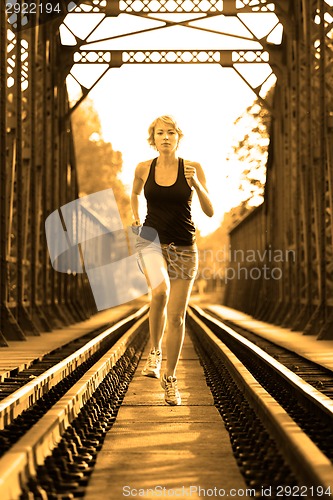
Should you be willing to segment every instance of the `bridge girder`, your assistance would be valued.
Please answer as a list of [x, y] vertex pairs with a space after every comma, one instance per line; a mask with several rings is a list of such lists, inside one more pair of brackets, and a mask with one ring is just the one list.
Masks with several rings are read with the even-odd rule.
[[[229, 290], [229, 305], [240, 308], [264, 321], [273, 322], [326, 339], [333, 339], [333, 126], [333, 3], [329, 0], [297, 0], [287, 2], [289, 19], [286, 25], [283, 47], [283, 59], [286, 69], [278, 79], [274, 95], [274, 117], [271, 131], [264, 204], [231, 231], [232, 246], [243, 249], [254, 248], [261, 252], [278, 249], [284, 254], [279, 263], [268, 259], [263, 263], [270, 267], [275, 266], [281, 275], [280, 279], [263, 279], [237, 282], [237, 289], [232, 284]], [[242, 290], [243, 297], [249, 297], [247, 290], [251, 289], [252, 299], [245, 304], [237, 290]], [[296, 258], [286, 259], [287, 251]], [[263, 265], [256, 262], [253, 267]]]

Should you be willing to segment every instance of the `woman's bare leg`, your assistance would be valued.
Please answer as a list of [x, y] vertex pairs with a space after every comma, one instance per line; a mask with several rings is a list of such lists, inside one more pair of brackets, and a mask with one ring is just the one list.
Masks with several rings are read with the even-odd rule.
[[166, 342], [167, 362], [165, 373], [167, 377], [170, 376], [175, 377], [176, 370], [180, 355], [185, 335], [185, 322], [186, 310], [189, 300], [194, 280], [178, 279], [170, 279], [170, 292], [167, 310], [167, 321], [168, 321]]
[[166, 324], [167, 305], [170, 291], [170, 281], [168, 276], [167, 267], [163, 256], [156, 253], [150, 253], [144, 256], [143, 255], [144, 267], [144, 271], [148, 285], [151, 290], [151, 299], [149, 315], [150, 347], [153, 349], [161, 351], [161, 346]]

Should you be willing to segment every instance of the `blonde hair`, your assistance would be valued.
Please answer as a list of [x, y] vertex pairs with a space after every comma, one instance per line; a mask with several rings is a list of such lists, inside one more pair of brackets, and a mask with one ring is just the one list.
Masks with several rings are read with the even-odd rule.
[[184, 135], [182, 131], [178, 126], [175, 120], [172, 116], [168, 115], [164, 115], [155, 119], [151, 124], [148, 129], [148, 133], [149, 135], [147, 140], [150, 146], [154, 147], [156, 150], [156, 146], [154, 138], [154, 134], [156, 125], [159, 120], [163, 122], [172, 126], [176, 131], [179, 137], [179, 141]]

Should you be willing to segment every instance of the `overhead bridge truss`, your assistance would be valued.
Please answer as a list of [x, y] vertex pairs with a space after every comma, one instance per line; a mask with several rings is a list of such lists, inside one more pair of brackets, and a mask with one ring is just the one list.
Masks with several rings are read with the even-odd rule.
[[[274, 75], [275, 67], [282, 63], [279, 53], [275, 44], [267, 42], [267, 38], [282, 21], [276, 16], [276, 22], [262, 40], [257, 38], [242, 14], [258, 14], [279, 13], [279, 2], [252, 0], [209, 0], [143, 0], [124, 1], [86, 0], [75, 7], [75, 2], [68, 3], [72, 14], [87, 16], [98, 16], [98, 20], [83, 40], [64, 22], [63, 26], [74, 39], [64, 49], [61, 54], [61, 66], [81, 87], [82, 97], [78, 101], [76, 107], [105, 75], [111, 68], [118, 68], [125, 64], [218, 64], [224, 67], [232, 67], [264, 104], [262, 86]], [[221, 46], [212, 49], [195, 47], [189, 49], [151, 48], [137, 49], [135, 39], [136, 35], [149, 34], [156, 32], [161, 33], [171, 27], [180, 27], [202, 33], [226, 37], [230, 40], [244, 40], [244, 48], [231, 50], [224, 48], [222, 39], [217, 43]], [[140, 29], [113, 34], [99, 38], [98, 31], [106, 18], [114, 18], [124, 14], [145, 19], [150, 25]], [[200, 21], [220, 17], [235, 17], [245, 30], [246, 34], [227, 32], [200, 25]], [[77, 78], [73, 71], [73, 64], [95, 64], [104, 65], [104, 69], [89, 88]], [[270, 71], [259, 85], [253, 86], [239, 69], [239, 64], [254, 64], [256, 63], [269, 65]], [[118, 42], [122, 39], [133, 40], [133, 50], [102, 50], [91, 48], [97, 44]], [[257, 48], [250, 50], [246, 47], [246, 42], [256, 43]], [[281, 18], [287, 14], [281, 9]]]

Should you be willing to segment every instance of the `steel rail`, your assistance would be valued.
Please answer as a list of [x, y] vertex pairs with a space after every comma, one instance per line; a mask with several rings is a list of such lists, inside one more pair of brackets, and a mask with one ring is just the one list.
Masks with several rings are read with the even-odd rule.
[[[196, 323], [208, 338], [210, 342], [221, 354], [230, 372], [238, 386], [260, 417], [278, 443], [285, 460], [290, 466], [301, 484], [309, 487], [322, 486], [332, 491], [333, 485], [333, 466], [331, 461], [327, 458], [278, 403], [259, 383], [237, 357], [206, 325], [193, 311], [189, 310], [188, 315], [191, 320]], [[198, 307], [191, 306], [193, 310], [205, 317], [207, 315]], [[212, 318], [217, 325], [224, 329], [224, 325]], [[232, 332], [230, 328], [226, 327], [231, 334], [237, 332]]]
[[[93, 394], [115, 364], [119, 360], [140, 330], [141, 325], [148, 319], [148, 313], [142, 310], [148, 308], [144, 306], [139, 314], [131, 315], [138, 318], [137, 322], [133, 325], [129, 329], [101, 359], [90, 368], [76, 384], [14, 445], [10, 449], [0, 460], [0, 492], [2, 500], [12, 500], [20, 497], [23, 485], [28, 481], [29, 477], [36, 475], [36, 468], [44, 463], [46, 457], [50, 455], [60, 441], [63, 434], [88, 400]], [[107, 329], [102, 335], [109, 335], [111, 329]], [[125, 320], [119, 323], [126, 324]]]
[[319, 391], [295, 373], [268, 354], [262, 349], [254, 344], [221, 321], [207, 313], [197, 306], [192, 306], [193, 309], [202, 317], [213, 323], [227, 333], [237, 342], [251, 351], [251, 353], [275, 371], [295, 389], [303, 394], [305, 398], [327, 415], [333, 418], [333, 400]]
[[111, 335], [134, 320], [139, 320], [146, 312], [149, 306], [145, 305], [132, 315], [121, 320], [97, 336], [75, 352], [17, 390], [0, 402], [0, 430], [3, 429], [12, 422], [19, 415], [30, 407], [52, 388], [65, 378], [100, 349], [101, 344]]

